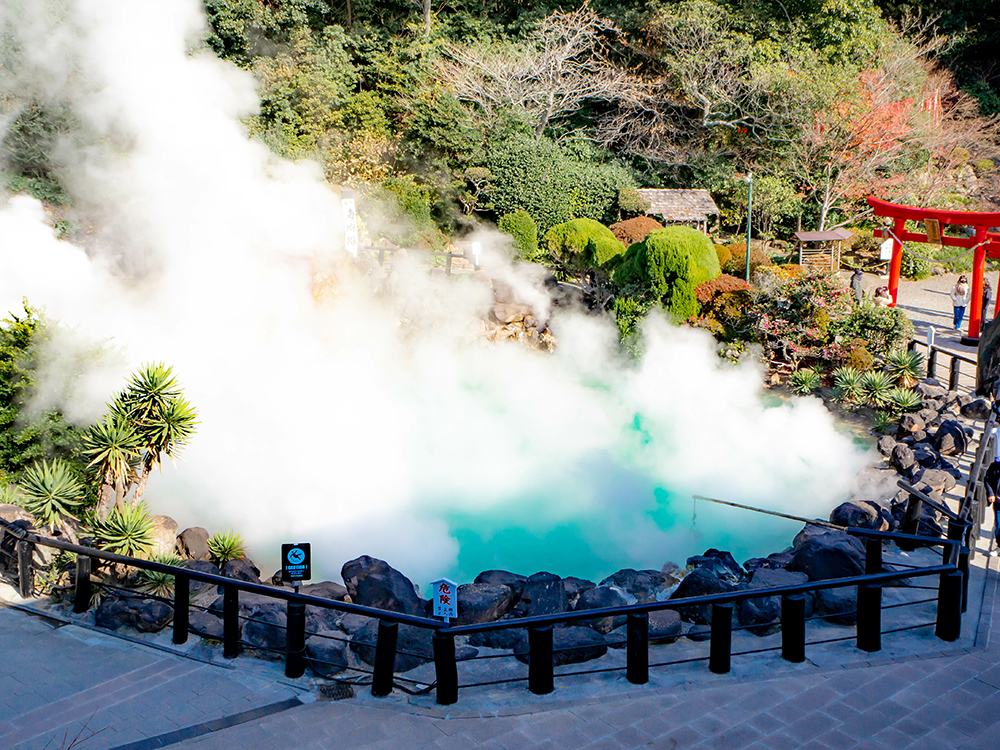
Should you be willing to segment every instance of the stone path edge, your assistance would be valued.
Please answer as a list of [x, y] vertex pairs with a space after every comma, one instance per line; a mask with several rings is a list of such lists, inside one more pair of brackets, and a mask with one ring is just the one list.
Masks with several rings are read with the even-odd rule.
[[191, 726], [113, 748], [110, 750], [153, 750], [229, 728], [251, 721], [263, 718], [307, 704], [296, 697], [288, 699]]

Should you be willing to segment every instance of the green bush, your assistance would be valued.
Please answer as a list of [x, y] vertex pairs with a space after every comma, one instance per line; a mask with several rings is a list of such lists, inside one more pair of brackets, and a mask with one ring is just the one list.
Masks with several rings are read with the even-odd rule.
[[520, 209], [499, 218], [498, 228], [503, 232], [513, 237], [518, 259], [526, 260], [534, 260], [538, 255], [539, 250], [537, 228], [535, 221], [527, 211]]
[[589, 268], [602, 266], [611, 259], [624, 253], [626, 248], [606, 226], [590, 219], [581, 218], [558, 224], [547, 231], [542, 241], [542, 247], [569, 270], [575, 273], [583, 273]]
[[637, 298], [625, 296], [620, 296], [615, 298], [613, 305], [613, 310], [621, 344], [625, 350], [635, 355], [640, 354], [639, 340], [641, 333], [641, 324], [644, 317], [650, 309], [649, 303]]
[[625, 294], [646, 297], [661, 304], [677, 322], [698, 314], [700, 309], [695, 292], [697, 286], [721, 275], [717, 254], [710, 240], [698, 231], [687, 227], [673, 226], [651, 232], [644, 241], [631, 246], [614, 270], [614, 285]]
[[903, 348], [913, 335], [913, 326], [900, 308], [867, 305], [854, 308], [846, 319], [833, 322], [830, 326], [830, 332], [846, 339], [860, 339], [864, 341], [870, 353], [876, 356], [884, 356], [894, 349]]
[[922, 280], [930, 277], [932, 270], [932, 264], [929, 262], [912, 254], [904, 247], [901, 258], [901, 275], [906, 278], [914, 280]]
[[728, 246], [717, 244], [714, 247], [719, 260], [720, 268], [725, 269], [731, 258], [732, 254]]

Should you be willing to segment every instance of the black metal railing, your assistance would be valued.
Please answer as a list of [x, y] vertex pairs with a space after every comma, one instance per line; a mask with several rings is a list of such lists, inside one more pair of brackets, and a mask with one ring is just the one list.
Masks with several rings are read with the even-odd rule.
[[[807, 646], [853, 639], [863, 651], [879, 651], [884, 634], [933, 625], [939, 639], [952, 642], [959, 638], [968, 580], [968, 521], [953, 513], [947, 539], [911, 534], [852, 529], [848, 532], [865, 540], [865, 574], [857, 576], [599, 609], [576, 611], [478, 624], [451, 626], [432, 618], [382, 610], [151, 561], [118, 555], [33, 534], [15, 525], [0, 520], [0, 546], [16, 567], [21, 597], [30, 598], [34, 591], [32, 556], [37, 545], [75, 553], [74, 611], [80, 613], [91, 607], [93, 560], [169, 574], [174, 582], [173, 606], [173, 643], [184, 644], [189, 634], [190, 585], [193, 580], [222, 587], [223, 654], [226, 659], [239, 655], [241, 644], [239, 598], [242, 591], [286, 601], [285, 674], [292, 678], [301, 677], [305, 670], [306, 605], [365, 616], [378, 620], [371, 671], [353, 670], [371, 675], [371, 692], [376, 697], [390, 694], [394, 686], [413, 692], [396, 681], [434, 688], [438, 704], [456, 703], [460, 687], [527, 681], [531, 693], [551, 693], [556, 675], [554, 669], [553, 626], [607, 617], [626, 618], [626, 666], [559, 673], [559, 677], [621, 670], [634, 685], [648, 682], [649, 668], [705, 660], [713, 673], [728, 673], [733, 656], [779, 650], [784, 660], [803, 662]], [[527, 676], [459, 684], [455, 637], [515, 628], [527, 629], [527, 647], [508, 654], [475, 658], [526, 658], [528, 665]], [[649, 614], [661, 610], [681, 611], [694, 606], [710, 606], [712, 613], [708, 656], [649, 664]], [[781, 645], [732, 653], [733, 628], [733, 608], [744, 600], [780, 596]], [[807, 642], [805, 625], [809, 619], [829, 619], [829, 614], [806, 618], [806, 597], [824, 589], [857, 588], [857, 611], [837, 614], [856, 616], [856, 635]], [[925, 577], [938, 577], [937, 586], [908, 588], [936, 590], [936, 597], [903, 604], [937, 603], [935, 620], [890, 630], [882, 630], [882, 587]], [[394, 675], [400, 623], [432, 630], [432, 654], [408, 654], [435, 664], [435, 683], [427, 684]], [[941, 546], [942, 564], [885, 571], [882, 544], [891, 540], [901, 547]], [[14, 540], [13, 551], [6, 550], [8, 538]]]
[[949, 368], [948, 388], [953, 391], [958, 389], [960, 381], [961, 369], [961, 362], [972, 364], [973, 370], [971, 377], [975, 380], [975, 370], [978, 365], [977, 360], [933, 345], [928, 346], [926, 342], [915, 339], [912, 339], [907, 346], [910, 351], [916, 350], [917, 345], [929, 350], [926, 357], [926, 377], [937, 378], [938, 353], [951, 357]]

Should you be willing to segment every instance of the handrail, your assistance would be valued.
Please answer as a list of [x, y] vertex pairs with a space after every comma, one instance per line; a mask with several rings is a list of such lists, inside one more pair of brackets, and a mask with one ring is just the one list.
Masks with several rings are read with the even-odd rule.
[[[970, 364], [977, 365], [978, 361], [956, 352], [933, 345], [928, 348], [931, 350], [938, 351], [959, 360]], [[928, 347], [927, 342], [916, 339], [912, 339], [912, 344], [921, 346]]]
[[374, 608], [356, 604], [298, 593], [279, 588], [167, 564], [133, 558], [80, 545], [76, 545], [24, 531], [0, 518], [0, 524], [6, 532], [20, 539], [102, 560], [173, 575], [181, 575], [193, 580], [224, 586], [235, 586], [239, 589], [293, 602], [323, 607], [395, 622], [437, 629], [444, 624], [439, 620]]
[[640, 614], [671, 609], [682, 609], [710, 604], [734, 603], [742, 600], [775, 596], [787, 596], [829, 589], [890, 582], [916, 577], [923, 577], [952, 572], [958, 569], [955, 564], [944, 564], [924, 568], [830, 579], [799, 584], [736, 591], [613, 607], [534, 616], [501, 621], [441, 628], [439, 633], [449, 635], [463, 635], [490, 630], [520, 628], [554, 624], [573, 621], [595, 619], [617, 615]]

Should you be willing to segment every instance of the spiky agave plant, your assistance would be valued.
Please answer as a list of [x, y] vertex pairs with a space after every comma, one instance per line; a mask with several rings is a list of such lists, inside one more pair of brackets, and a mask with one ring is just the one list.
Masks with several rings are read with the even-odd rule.
[[104, 521], [98, 521], [94, 531], [99, 547], [103, 550], [130, 557], [142, 557], [149, 553], [154, 543], [154, 523], [149, 514], [148, 506], [143, 502], [135, 505], [125, 504], [115, 508]]
[[809, 369], [803, 369], [795, 372], [789, 377], [789, 385], [793, 392], [802, 395], [807, 395], [816, 391], [822, 383], [821, 375]]
[[50, 532], [54, 532], [56, 526], [75, 543], [75, 537], [66, 523], [66, 519], [76, 519], [71, 511], [83, 503], [87, 491], [81, 480], [76, 476], [68, 463], [60, 459], [55, 459], [51, 462], [44, 460], [36, 462], [26, 469], [19, 484], [20, 505], [31, 513], [43, 524], [49, 526]]
[[135, 468], [139, 460], [142, 443], [134, 428], [123, 415], [111, 413], [105, 416], [102, 420], [91, 427], [84, 439], [84, 455], [92, 459], [87, 468], [96, 468], [100, 482], [100, 488], [97, 512], [100, 518], [106, 518], [111, 508], [120, 503], [135, 472]]
[[873, 429], [879, 433], [884, 434], [888, 432], [894, 424], [895, 420], [891, 414], [883, 411], [877, 411], [874, 416]]
[[230, 530], [226, 530], [217, 533], [210, 537], [207, 543], [212, 560], [220, 565], [226, 562], [243, 558], [247, 552], [243, 538], [235, 532]]
[[847, 366], [842, 366], [833, 371], [833, 381], [836, 395], [839, 400], [851, 403], [855, 403], [859, 401], [863, 398], [863, 393], [861, 384], [863, 373], [855, 368]]
[[[168, 573], [144, 569], [140, 569], [138, 576], [141, 590], [153, 596], [168, 599], [173, 598], [175, 577]], [[149, 561], [174, 566], [180, 566], [183, 560], [175, 554], [165, 553], [150, 555]]]
[[897, 414], [902, 414], [919, 411], [922, 406], [922, 397], [915, 391], [908, 388], [898, 387], [894, 387], [887, 393], [887, 403], [892, 407], [892, 411]]
[[915, 385], [924, 367], [924, 356], [918, 351], [893, 350], [886, 354], [884, 368], [891, 378], [905, 388], [910, 388]]
[[862, 394], [866, 402], [870, 405], [877, 408], [884, 406], [887, 403], [889, 391], [894, 387], [894, 383], [891, 377], [885, 372], [872, 370], [863, 374], [860, 383]]

